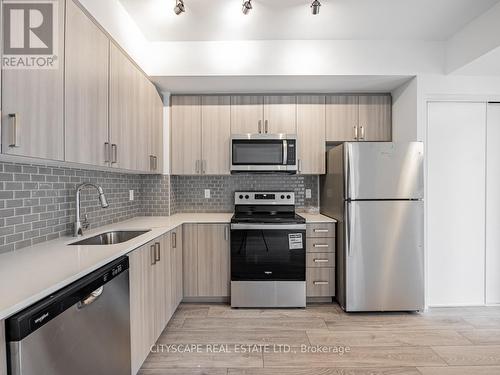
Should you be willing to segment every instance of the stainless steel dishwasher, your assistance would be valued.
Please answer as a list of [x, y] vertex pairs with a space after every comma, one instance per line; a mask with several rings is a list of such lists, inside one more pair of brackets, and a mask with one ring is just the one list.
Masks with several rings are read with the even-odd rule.
[[127, 257], [123, 257], [79, 280], [6, 320], [9, 362], [9, 374], [14, 375], [125, 375], [129, 375], [131, 370], [129, 291], [129, 262]]

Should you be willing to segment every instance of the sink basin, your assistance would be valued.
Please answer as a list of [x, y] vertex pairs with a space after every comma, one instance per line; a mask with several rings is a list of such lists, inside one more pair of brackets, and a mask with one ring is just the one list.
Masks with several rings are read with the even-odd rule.
[[130, 240], [141, 235], [146, 233], [151, 230], [142, 230], [140, 231], [113, 231], [102, 233], [98, 235], [91, 237], [69, 244], [70, 245], [110, 245], [122, 243]]

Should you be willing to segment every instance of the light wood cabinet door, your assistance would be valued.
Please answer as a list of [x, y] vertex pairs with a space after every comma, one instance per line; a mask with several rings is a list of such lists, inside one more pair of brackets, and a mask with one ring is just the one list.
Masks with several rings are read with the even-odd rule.
[[111, 165], [116, 168], [135, 170], [137, 167], [136, 155], [138, 126], [140, 113], [138, 109], [138, 104], [140, 101], [140, 73], [136, 67], [121, 51], [114, 43], [110, 43], [110, 105], [109, 109], [110, 113], [110, 141], [112, 148]]
[[185, 174], [190, 175], [199, 174], [201, 169], [201, 98], [198, 96], [173, 96], [171, 100], [171, 173], [174, 175], [181, 175]]
[[152, 93], [152, 108], [153, 114], [151, 138], [150, 142], [152, 151], [151, 152], [152, 156], [156, 159], [153, 160], [153, 166], [154, 172], [159, 173], [163, 173], [163, 103], [162, 99], [160, 95], [152, 83], [150, 92]]
[[204, 96], [202, 99], [202, 130], [201, 134], [202, 148], [202, 174], [217, 175], [230, 175], [230, 147], [231, 125], [230, 96]]
[[299, 173], [304, 174], [325, 174], [325, 169], [326, 137], [325, 133], [326, 125], [325, 96], [297, 96], [297, 121], [298, 155]]
[[392, 141], [392, 120], [391, 116], [392, 110], [392, 103], [391, 96], [387, 95], [374, 95], [370, 96], [359, 96], [359, 136], [361, 141]]
[[65, 83], [65, 161], [102, 166], [109, 166], [108, 104], [109, 39], [94, 23], [73, 1], [67, 1], [66, 22]]
[[153, 171], [152, 155], [153, 151], [153, 147], [151, 141], [153, 130], [153, 106], [152, 85], [150, 81], [138, 71], [133, 75], [135, 76], [137, 91], [137, 101], [135, 104], [137, 113], [136, 122], [134, 127], [134, 131], [136, 135], [135, 149], [136, 159], [136, 170], [149, 173]]
[[266, 96], [264, 102], [264, 118], [263, 133], [276, 134], [280, 133], [287, 134], [296, 134], [297, 130], [296, 121], [297, 123], [296, 112], [296, 96]]
[[154, 343], [155, 329], [155, 300], [156, 296], [153, 289], [155, 275], [153, 270], [154, 256], [154, 240], [129, 254], [130, 267], [129, 274], [130, 298], [131, 349], [132, 374], [136, 374], [149, 353], [150, 346]]
[[57, 69], [3, 69], [2, 74], [2, 130], [2, 153], [6, 154], [64, 161], [64, 116], [63, 112], [64, 82], [64, 23], [65, 1], [58, 1], [59, 36], [56, 54], [59, 60]]
[[198, 296], [198, 224], [184, 224], [182, 232], [183, 244], [183, 252], [182, 256], [183, 262], [183, 297], [194, 297]]
[[167, 233], [156, 240], [155, 245], [157, 246], [156, 261], [155, 265], [153, 266], [154, 278], [154, 289], [156, 297], [155, 310], [155, 342], [167, 324], [173, 312], [171, 302], [171, 268], [172, 257], [170, 245], [170, 233]]
[[171, 275], [172, 295], [171, 293], [172, 300], [172, 304], [173, 309], [172, 314], [173, 314], [182, 300], [183, 296], [183, 235], [182, 226], [180, 226], [171, 231], [171, 251], [172, 255], [171, 266], [172, 270]]
[[245, 134], [249, 133], [254, 134], [264, 132], [263, 110], [264, 98], [263, 96], [231, 96], [231, 134]]
[[356, 96], [344, 95], [326, 96], [326, 141], [331, 142], [357, 141], [358, 137], [358, 124], [359, 120], [358, 105], [358, 97]]
[[198, 296], [209, 297], [224, 297], [229, 296], [230, 272], [229, 274], [230, 264], [229, 235], [229, 225], [225, 224], [198, 224]]

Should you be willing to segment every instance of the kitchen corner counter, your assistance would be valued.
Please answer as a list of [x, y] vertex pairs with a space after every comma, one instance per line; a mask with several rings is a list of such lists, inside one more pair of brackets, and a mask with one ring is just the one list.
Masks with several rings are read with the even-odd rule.
[[[16, 251], [0, 255], [0, 321], [14, 314], [118, 258], [140, 247], [156, 238], [185, 223], [229, 223], [233, 213], [180, 213], [167, 217], [139, 217], [85, 232], [85, 236], [78, 239], [68, 236]], [[148, 232], [124, 243], [112, 245], [74, 246], [67, 246], [75, 241], [108, 231], [119, 230], [145, 230], [150, 228]], [[299, 213], [310, 223], [335, 222], [335, 220], [319, 214]]]
[[334, 223], [338, 222], [334, 219], [318, 213], [312, 213], [298, 212], [296, 213], [306, 219], [306, 223], [311, 223], [309, 224], [318, 223]]

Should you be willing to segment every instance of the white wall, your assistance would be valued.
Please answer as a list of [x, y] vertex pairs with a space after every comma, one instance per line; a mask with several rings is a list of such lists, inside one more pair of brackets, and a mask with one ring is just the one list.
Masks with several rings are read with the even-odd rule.
[[393, 103], [392, 107], [393, 135], [393, 140], [398, 142], [413, 141], [417, 139], [418, 117], [418, 108], [417, 104], [418, 92], [418, 81], [416, 77], [404, 84], [392, 92]]

